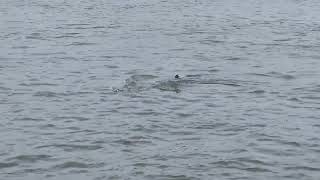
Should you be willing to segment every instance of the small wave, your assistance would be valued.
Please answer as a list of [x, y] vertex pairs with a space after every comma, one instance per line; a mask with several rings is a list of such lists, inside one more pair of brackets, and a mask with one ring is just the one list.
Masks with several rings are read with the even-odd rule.
[[37, 148], [41, 149], [42, 148], [46, 148], [51, 147], [60, 148], [64, 150], [65, 151], [72, 151], [83, 150], [87, 151], [100, 149], [104, 147], [96, 145], [79, 145], [63, 144], [53, 144], [55, 145], [50, 145], [38, 146]]
[[113, 141], [113, 143], [124, 145], [135, 146], [146, 144], [150, 144], [152, 143], [151, 141], [143, 140], [133, 140], [121, 139], [119, 140]]
[[137, 162], [139, 163], [134, 163], [133, 166], [136, 167], [144, 167], [157, 166], [157, 164], [146, 163], [142, 162]]
[[273, 77], [279, 78], [287, 80], [290, 80], [295, 79], [295, 76], [288, 74], [286, 74], [278, 72], [273, 71], [268, 73], [266, 73]]
[[226, 60], [233, 61], [238, 61], [243, 59], [239, 57], [228, 56], [228, 57], [223, 58]]
[[84, 42], [74, 42], [68, 45], [66, 46], [83, 46], [96, 45], [96, 43]]
[[69, 162], [65, 162], [61, 164], [56, 165], [52, 168], [58, 169], [62, 169], [77, 168], [85, 169], [90, 168], [95, 168], [104, 166], [104, 164], [103, 163], [91, 164], [84, 163], [75, 161], [67, 161]]
[[72, 23], [68, 24], [63, 24], [66, 26], [88, 26], [91, 24], [85, 23]]
[[240, 169], [251, 172], [273, 172], [270, 170], [265, 168], [257, 167], [251, 167], [247, 168], [240, 168]]
[[33, 96], [42, 97], [50, 97], [50, 98], [54, 97], [58, 97], [59, 95], [59, 94], [54, 92], [48, 91], [38, 91], [40, 92], [36, 92]]
[[311, 95], [307, 96], [299, 97], [302, 99], [315, 100], [320, 100], [320, 96], [314, 95]]
[[91, 120], [89, 118], [78, 116], [59, 116], [54, 119], [59, 120], [71, 120], [84, 121]]
[[285, 42], [295, 40], [294, 38], [286, 38], [282, 39], [276, 39], [272, 41], [279, 42]]
[[7, 91], [12, 90], [12, 89], [5, 87], [1, 87], [0, 85], [0, 90]]
[[61, 36], [56, 36], [52, 38], [59, 39], [72, 38], [79, 38], [83, 36], [68, 35], [59, 35]]
[[313, 171], [320, 172], [320, 168], [318, 167], [303, 166], [295, 166], [293, 167], [287, 167], [284, 169], [289, 170], [301, 170], [305, 171], [305, 170], [309, 171]]
[[264, 94], [266, 92], [263, 90], [253, 90], [255, 91], [251, 91], [248, 93], [257, 94]]
[[31, 53], [32, 56], [42, 56], [57, 55], [66, 55], [66, 53], [64, 52], [45, 52], [41, 53], [37, 52], [38, 53]]
[[268, 166], [272, 166], [272, 163], [264, 162], [266, 161], [256, 159], [252, 159], [249, 157], [244, 157], [240, 158], [236, 158], [235, 160], [239, 161], [243, 163], [247, 163], [255, 166], [259, 165]]
[[13, 120], [20, 121], [34, 121], [39, 122], [40, 121], [44, 121], [44, 119], [36, 118], [25, 117], [21, 118], [17, 118]]
[[185, 118], [190, 117], [195, 115], [191, 113], [190, 113], [177, 113], [175, 114], [182, 118]]
[[157, 112], [153, 110], [144, 110], [146, 111], [138, 112], [133, 112], [132, 114], [138, 115], [141, 116], [155, 116], [164, 115], [164, 113]]
[[68, 92], [60, 92], [44, 91], [38, 91], [33, 94], [33, 96], [38, 97], [44, 97], [53, 98], [57, 98], [65, 96], [74, 96], [86, 94], [90, 94], [94, 92], [79, 91], [77, 92], [66, 91]]
[[234, 168], [238, 169], [242, 167], [243, 167], [247, 166], [243, 163], [238, 161], [232, 160], [222, 160], [218, 161], [212, 162], [209, 164], [214, 165], [217, 167], [224, 168]]
[[259, 76], [268, 77], [272, 77], [270, 75], [261, 73], [246, 73], [249, 75]]
[[147, 74], [143, 75], [133, 75], [128, 79], [130, 80], [131, 79], [137, 81], [141, 81], [153, 79], [157, 78], [159, 76], [149, 75], [145, 75]]
[[34, 47], [30, 46], [24, 46], [20, 45], [22, 46], [17, 46], [11, 47], [14, 49], [29, 49]]
[[190, 177], [189, 177], [185, 175], [147, 175], [146, 178], [148, 179], [163, 180], [197, 180], [200, 178]]
[[18, 166], [19, 164], [15, 162], [5, 163], [1, 163], [0, 161], [0, 169], [8, 168]]
[[107, 27], [103, 26], [94, 26], [90, 28], [94, 29], [105, 29]]
[[294, 147], [301, 147], [301, 144], [297, 142], [293, 141], [289, 141], [277, 139], [274, 139], [273, 142], [276, 142], [280, 144], [281, 145], [286, 145]]
[[279, 79], [291, 80], [297, 78], [294, 76], [289, 74], [279, 73], [281, 72], [277, 72], [271, 71], [273, 72], [263, 73], [246, 73], [249, 75], [259, 76], [268, 77], [281, 78]]
[[214, 129], [224, 127], [228, 125], [228, 123], [214, 123], [212, 124], [206, 124], [196, 125], [195, 127], [191, 127], [189, 128], [202, 129]]
[[28, 86], [26, 87], [33, 86], [56, 86], [59, 84], [47, 83], [27, 83], [29, 84], [25, 83], [18, 84], [21, 86]]
[[294, 98], [290, 98], [287, 100], [297, 102], [302, 102], [299, 98], [293, 97]]
[[43, 168], [30, 168], [26, 169], [22, 169], [22, 170], [17, 172], [17, 174], [22, 173], [20, 174], [31, 173], [35, 173], [39, 174], [42, 173], [47, 172], [47, 169]]
[[217, 85], [221, 85], [230, 86], [237, 87], [241, 86], [241, 85], [234, 81], [234, 82], [231, 80], [202, 80], [204, 81], [199, 81], [198, 84], [208, 84]]
[[153, 85], [153, 88], [160, 89], [158, 90], [165, 91], [170, 91], [175, 92], [177, 93], [181, 91], [181, 88], [182, 84], [177, 81], [162, 81], [164, 82], [160, 82], [157, 84]]
[[188, 131], [174, 131], [172, 132], [168, 132], [172, 135], [175, 136], [176, 135], [180, 136], [181, 135], [185, 136], [188, 135], [194, 135], [195, 133], [196, 132]]
[[113, 65], [105, 65], [103, 66], [109, 69], [115, 69], [119, 68], [119, 66]]
[[24, 37], [27, 39], [42, 40], [48, 40], [40, 35], [42, 34], [40, 33], [31, 33], [31, 34]]
[[135, 127], [130, 130], [133, 131], [148, 133], [152, 133], [156, 132], [154, 128], [148, 128], [141, 125], [136, 125]]
[[296, 78], [292, 75], [283, 74], [285, 75], [282, 75], [279, 77], [287, 80], [295, 79]]
[[51, 156], [47, 155], [22, 155], [18, 156], [6, 159], [9, 161], [14, 161], [29, 162], [44, 161], [50, 160]]
[[[255, 148], [255, 150], [261, 153], [262, 153], [274, 156], [280, 157], [287, 156], [291, 156], [296, 155], [295, 153], [291, 151], [277, 150], [269, 148]], [[273, 141], [272, 139], [271, 141]]]
[[201, 41], [200, 40], [200, 44], [208, 45], [212, 45], [225, 43], [225, 41], [219, 40], [214, 40], [206, 39]]

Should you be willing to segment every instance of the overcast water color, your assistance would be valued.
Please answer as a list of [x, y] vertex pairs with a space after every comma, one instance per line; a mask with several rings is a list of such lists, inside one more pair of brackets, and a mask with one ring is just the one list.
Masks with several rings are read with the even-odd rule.
[[[320, 174], [320, 1], [316, 0], [89, 0], [0, 0], [0, 180], [7, 180], [173, 180], [319, 180]], [[181, 78], [173, 78], [178, 73]]]

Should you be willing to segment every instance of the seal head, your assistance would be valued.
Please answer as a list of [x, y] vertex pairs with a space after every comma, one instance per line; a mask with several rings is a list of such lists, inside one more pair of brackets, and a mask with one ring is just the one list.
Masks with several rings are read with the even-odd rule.
[[180, 77], [177, 73], [175, 76], [175, 79], [179, 79]]

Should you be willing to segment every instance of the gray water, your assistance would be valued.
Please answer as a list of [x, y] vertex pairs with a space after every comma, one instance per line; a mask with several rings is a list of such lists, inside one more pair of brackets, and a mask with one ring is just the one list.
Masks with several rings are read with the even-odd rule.
[[[76, 0], [0, 0], [0, 180], [33, 180], [37, 179], [60, 180], [64, 179], [77, 180], [130, 179], [139, 180], [241, 180], [319, 180], [320, 173], [320, 2], [315, 0], [102, 0], [80, 1]], [[177, 74], [181, 76], [177, 79], [173, 77]]]

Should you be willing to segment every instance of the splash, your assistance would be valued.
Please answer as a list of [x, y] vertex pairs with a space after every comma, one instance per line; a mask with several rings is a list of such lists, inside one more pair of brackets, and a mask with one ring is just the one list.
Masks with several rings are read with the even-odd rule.
[[148, 75], [134, 75], [125, 80], [125, 84], [120, 88], [114, 88], [113, 91], [116, 92], [139, 92], [146, 91], [152, 89], [156, 89], [162, 91], [169, 91], [178, 93], [180, 92], [187, 87], [193, 86], [206, 85], [218, 85], [233, 86], [235, 87], [240, 86], [238, 82], [239, 81], [233, 80], [215, 79], [211, 78], [206, 78], [202, 77], [205, 75], [187, 75], [182, 77], [179, 75], [174, 76], [170, 79], [162, 80], [158, 80], [158, 76]]

